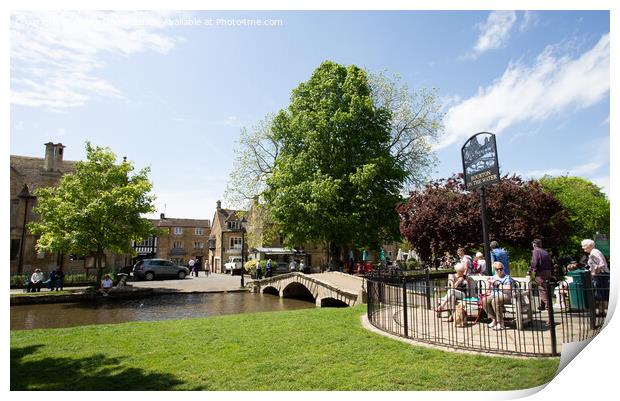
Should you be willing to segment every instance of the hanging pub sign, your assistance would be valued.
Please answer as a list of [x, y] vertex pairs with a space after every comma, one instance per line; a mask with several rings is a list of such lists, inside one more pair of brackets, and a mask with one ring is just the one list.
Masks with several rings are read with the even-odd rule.
[[461, 150], [465, 185], [468, 190], [484, 187], [499, 181], [500, 180], [495, 135], [487, 132], [481, 132], [471, 137], [463, 146]]

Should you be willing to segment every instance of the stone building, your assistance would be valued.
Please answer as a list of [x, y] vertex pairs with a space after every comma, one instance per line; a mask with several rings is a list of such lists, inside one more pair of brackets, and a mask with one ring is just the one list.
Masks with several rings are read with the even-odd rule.
[[[57, 267], [61, 267], [67, 272], [84, 272], [84, 269], [93, 266], [93, 258], [78, 258], [56, 252], [52, 253], [38, 253], [35, 249], [37, 237], [24, 227], [29, 222], [39, 218], [31, 209], [36, 205], [35, 189], [58, 185], [63, 175], [75, 171], [76, 161], [64, 160], [64, 152], [65, 146], [60, 143], [47, 142], [45, 146], [45, 158], [10, 155], [10, 273], [22, 272], [27, 273], [31, 272], [36, 268], [41, 268], [44, 272], [50, 271]], [[104, 266], [123, 266], [127, 261], [127, 255], [118, 255], [107, 253], [103, 261]]]
[[[224, 268], [224, 264], [242, 256], [241, 253], [243, 238], [243, 234], [242, 230], [246, 222], [244, 218], [245, 211], [239, 210], [225, 209], [221, 207], [221, 201], [217, 201], [214, 217], [208, 244], [208, 260], [211, 271], [221, 273], [225, 272]], [[246, 245], [246, 254], [247, 252], [247, 243]]]
[[186, 265], [190, 259], [197, 260], [202, 268], [204, 268], [204, 263], [207, 259], [208, 253], [208, 240], [211, 233], [211, 222], [207, 219], [196, 219], [174, 218], [167, 217], [162, 213], [159, 219], [152, 219], [150, 220], [154, 227], [159, 228], [162, 233], [158, 236], [149, 238], [139, 243], [132, 244], [139, 255], [132, 262], [146, 258], [157, 258], [168, 259], [179, 265]]

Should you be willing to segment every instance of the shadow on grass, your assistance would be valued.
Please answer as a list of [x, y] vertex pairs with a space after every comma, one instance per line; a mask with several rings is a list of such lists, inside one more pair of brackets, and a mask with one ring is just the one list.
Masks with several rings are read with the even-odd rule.
[[[109, 358], [102, 354], [97, 354], [83, 358], [77, 358], [68, 356], [63, 358], [45, 358], [33, 360], [24, 360], [28, 355], [36, 354], [41, 345], [21, 347], [11, 347], [11, 360], [10, 387], [11, 391], [30, 390], [60, 390], [64, 391], [75, 390], [172, 390], [185, 382], [171, 374], [151, 373], [135, 368], [122, 367], [120, 358]], [[203, 388], [190, 388], [195, 391]]]

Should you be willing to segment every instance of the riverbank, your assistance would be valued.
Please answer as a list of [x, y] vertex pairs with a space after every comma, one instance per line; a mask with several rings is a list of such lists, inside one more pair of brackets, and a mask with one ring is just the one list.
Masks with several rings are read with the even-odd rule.
[[459, 354], [413, 346], [382, 337], [363, 328], [359, 316], [365, 312], [365, 305], [353, 308], [327, 308], [222, 316], [207, 318], [128, 323], [56, 329], [11, 331], [11, 390], [436, 390], [505, 390], [529, 388], [543, 384], [552, 379], [559, 364], [558, 358], [518, 359]]

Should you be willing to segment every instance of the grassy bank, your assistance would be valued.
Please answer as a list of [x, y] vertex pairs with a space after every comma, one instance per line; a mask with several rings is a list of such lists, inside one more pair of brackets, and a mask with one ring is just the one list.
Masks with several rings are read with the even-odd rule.
[[362, 327], [359, 318], [366, 307], [335, 309], [317, 309], [237, 315], [172, 321], [142, 322], [69, 328], [11, 332], [11, 390], [434, 390], [504, 390], [529, 388], [550, 381], [557, 368], [559, 359], [516, 359], [459, 354], [412, 346], [371, 333]]

